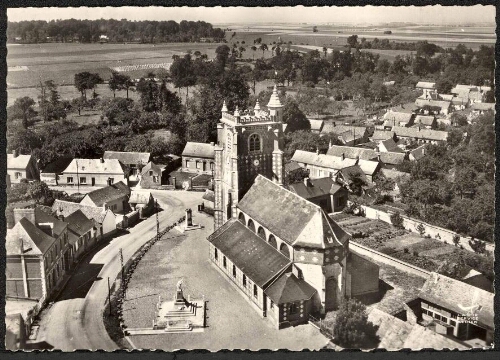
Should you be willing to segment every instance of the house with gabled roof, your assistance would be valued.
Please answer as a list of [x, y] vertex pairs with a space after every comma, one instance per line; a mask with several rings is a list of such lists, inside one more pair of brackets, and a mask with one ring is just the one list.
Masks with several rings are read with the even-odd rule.
[[130, 210], [129, 203], [129, 198], [131, 191], [127, 185], [121, 181], [87, 193], [79, 203], [83, 205], [103, 208], [104, 210], [108, 209], [112, 210], [116, 214], [123, 213]]
[[149, 162], [151, 157], [151, 153], [147, 152], [127, 152], [109, 151], [105, 151], [103, 155], [103, 159], [115, 159], [125, 166], [129, 171], [128, 175], [135, 177], [140, 173], [140, 168], [145, 165]]
[[378, 142], [389, 139], [393, 139], [395, 138], [395, 134], [393, 131], [381, 130], [375, 129], [370, 139], [373, 142], [379, 143]]
[[391, 130], [395, 126], [412, 126], [415, 115], [413, 113], [403, 112], [396, 112], [391, 109], [385, 113], [383, 118], [385, 123], [383, 125], [385, 130]]
[[[208, 238], [210, 245], [210, 259], [249, 299], [263, 316], [269, 318], [277, 328], [306, 323], [311, 312], [328, 310], [336, 308], [344, 296], [357, 296], [359, 291], [366, 293], [378, 292], [378, 267], [374, 264], [369, 268], [371, 273], [377, 275], [376, 282], [372, 276], [366, 276], [362, 266], [356, 266], [356, 270], [349, 274], [346, 269], [351, 269], [349, 251], [349, 235], [318, 206], [295, 193], [287, 190], [259, 174], [251, 187], [236, 206], [235, 216], [220, 227]], [[360, 261], [370, 262], [362, 258]]]
[[373, 176], [382, 168], [393, 167], [407, 159], [407, 155], [394, 143], [392, 139], [384, 140], [384, 144], [380, 143], [376, 145], [374, 149], [370, 149], [361, 147], [333, 146], [327, 151], [327, 155], [344, 157], [357, 160], [356, 164], [361, 167], [370, 181], [372, 181]]
[[395, 133], [397, 138], [404, 140], [415, 140], [421, 143], [429, 143], [436, 144], [442, 142], [446, 142], [448, 137], [448, 132], [428, 129], [418, 128], [395, 127], [392, 129]]
[[312, 179], [306, 178], [301, 182], [294, 183], [289, 185], [289, 190], [305, 199], [314, 203], [321, 207], [325, 212], [330, 213], [341, 211], [346, 206], [348, 198], [348, 191], [338, 184], [330, 177], [324, 177], [326, 178]]
[[131, 208], [139, 212], [139, 217], [142, 219], [146, 218], [154, 212], [155, 205], [155, 201], [152, 194], [150, 190], [144, 190], [132, 190], [128, 201]]
[[69, 165], [72, 161], [74, 157], [68, 156], [64, 156], [58, 158], [45, 166], [44, 169], [40, 171], [40, 180], [50, 185], [58, 185], [60, 177], [63, 172]]
[[345, 145], [354, 145], [366, 142], [368, 141], [369, 132], [367, 126], [358, 126], [338, 124], [334, 122], [325, 123], [321, 132], [323, 134], [329, 133], [333, 133], [337, 135], [339, 140]]
[[417, 115], [415, 118], [413, 127], [419, 127], [429, 129], [434, 129], [438, 126], [437, 125], [436, 117], [432, 115]]
[[109, 209], [103, 209], [103, 207], [98, 207], [85, 205], [78, 203], [56, 199], [52, 206], [52, 212], [58, 217], [66, 218], [75, 212], [79, 210], [89, 219], [95, 220], [94, 221], [96, 236], [97, 242], [104, 237], [109, 236], [116, 232], [116, 215]]
[[168, 185], [168, 172], [165, 165], [155, 164], [154, 162], [150, 161], [147, 165], [143, 167], [141, 171], [139, 184], [141, 188], [149, 189], [159, 187], [163, 185]]
[[128, 184], [128, 170], [116, 159], [106, 159], [102, 158], [98, 159], [80, 159], [74, 159], [62, 173], [60, 177], [60, 184], [67, 186], [106, 186], [121, 181]]
[[419, 294], [421, 317], [427, 327], [433, 328], [436, 332], [466, 341], [473, 339], [479, 339], [488, 345], [493, 342], [494, 332], [494, 294], [490, 292], [468, 284], [464, 282], [433, 272], [422, 288]]
[[182, 154], [182, 171], [187, 172], [205, 174], [212, 174], [212, 172], [215, 168], [215, 145], [213, 142], [209, 143], [187, 142]]
[[73, 257], [74, 261], [78, 260], [97, 240], [96, 238], [97, 234], [97, 228], [93, 219], [90, 219], [79, 209], [67, 217], [61, 216], [61, 219], [68, 224], [68, 235], [69, 243], [73, 248]]
[[[428, 113], [433, 112], [436, 114], [448, 115], [451, 111], [451, 101], [440, 100], [424, 99], [419, 98], [415, 100], [415, 105], [420, 109], [424, 109], [424, 112], [428, 114]], [[425, 110], [425, 108], [435, 108], [438, 110], [434, 111]]]
[[31, 299], [44, 302], [60, 284], [64, 276], [72, 264], [72, 258], [68, 238], [67, 224], [48, 214], [39, 207], [25, 209], [14, 209], [15, 226], [11, 229], [7, 229], [6, 240], [6, 296], [21, 299]]
[[313, 133], [321, 133], [324, 125], [324, 121], [320, 119], [309, 119], [308, 117], [308, 121], [310, 122], [310, 131]]
[[35, 180], [39, 180], [39, 171], [36, 162], [35, 158], [31, 155], [23, 155], [19, 154], [17, 150], [14, 150], [12, 154], [7, 154], [7, 175], [9, 176], [9, 180], [11, 184], [18, 183], [23, 179], [30, 181]]

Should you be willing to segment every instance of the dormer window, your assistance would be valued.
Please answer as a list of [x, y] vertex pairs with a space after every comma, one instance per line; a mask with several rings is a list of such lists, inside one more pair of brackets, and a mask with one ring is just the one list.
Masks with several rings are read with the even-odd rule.
[[260, 136], [257, 134], [251, 134], [249, 138], [249, 150], [250, 152], [254, 152], [261, 151], [261, 143]]

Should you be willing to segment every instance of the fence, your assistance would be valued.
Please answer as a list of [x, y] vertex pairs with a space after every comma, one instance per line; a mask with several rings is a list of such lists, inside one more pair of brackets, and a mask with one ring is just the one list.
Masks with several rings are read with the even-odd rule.
[[350, 250], [354, 252], [374, 260], [394, 267], [402, 271], [408, 272], [413, 274], [427, 279], [431, 272], [428, 271], [402, 261], [380, 252], [374, 250], [354, 242], [351, 240], [349, 243]]
[[[462, 236], [450, 230], [436, 226], [436, 225], [429, 224], [419, 220], [411, 218], [405, 215], [400, 215], [403, 219], [403, 227], [408, 230], [413, 232], [420, 233], [417, 229], [421, 223], [424, 228], [424, 235], [427, 235], [437, 240], [454, 245], [453, 238], [458, 235], [460, 240], [458, 245], [462, 245], [465, 250], [474, 251], [469, 244], [469, 240], [473, 238], [466, 236]], [[392, 224], [390, 216], [396, 212], [394, 211], [390, 211], [386, 212], [378, 209], [363, 205], [360, 205], [364, 212], [364, 217], [371, 219], [380, 220], [390, 224]], [[486, 250], [493, 253], [495, 249], [495, 245], [490, 243], [486, 243]]]
[[326, 321], [323, 319], [317, 318], [311, 315], [309, 315], [309, 324], [313, 325], [315, 327], [324, 335], [330, 340], [334, 339], [333, 330], [333, 325], [331, 321]]

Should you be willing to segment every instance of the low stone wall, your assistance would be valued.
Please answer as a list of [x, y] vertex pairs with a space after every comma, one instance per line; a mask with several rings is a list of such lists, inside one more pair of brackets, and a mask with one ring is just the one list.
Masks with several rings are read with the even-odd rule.
[[[421, 224], [423, 225], [425, 229], [424, 236], [427, 235], [437, 240], [453, 245], [453, 239], [456, 234], [460, 236], [460, 241], [459, 245], [462, 245], [465, 250], [473, 251], [469, 244], [470, 237], [460, 235], [448, 229], [442, 228], [404, 215], [400, 215], [403, 219], [403, 227], [410, 231], [418, 233], [417, 227]], [[396, 211], [389, 211], [387, 212], [364, 205], [360, 205], [364, 212], [366, 218], [380, 220], [390, 224], [392, 224], [390, 217]], [[486, 250], [493, 253], [495, 249], [495, 245], [490, 243], [486, 243]]]

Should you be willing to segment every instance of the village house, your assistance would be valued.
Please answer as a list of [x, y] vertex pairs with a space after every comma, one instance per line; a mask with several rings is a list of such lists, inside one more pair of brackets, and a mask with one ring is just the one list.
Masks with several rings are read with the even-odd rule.
[[473, 103], [471, 107], [471, 113], [476, 116], [481, 115], [488, 111], [495, 111], [495, 103]]
[[102, 158], [106, 160], [111, 159], [116, 159], [129, 170], [128, 175], [135, 179], [141, 172], [142, 167], [149, 163], [151, 157], [151, 153], [131, 152], [105, 151]]
[[384, 140], [391, 139], [395, 139], [395, 134], [393, 131], [381, 130], [374, 130], [374, 131], [371, 137], [370, 138], [371, 142], [379, 143], [380, 142]]
[[[419, 109], [424, 109], [424, 114], [429, 114], [432, 112], [437, 115], [439, 114], [444, 115], [448, 115], [451, 111], [452, 110], [450, 101], [439, 100], [425, 99], [421, 99], [419, 98], [415, 100], [415, 105], [419, 107]], [[429, 110], [425, 110], [425, 108], [433, 108], [437, 109], [433, 111]]]
[[479, 103], [484, 102], [486, 97], [486, 93], [491, 90], [491, 87], [485, 86], [465, 85], [461, 84], [457, 84], [450, 92], [458, 97], [462, 98], [466, 104], [471, 105], [475, 103]]
[[300, 173], [302, 168], [297, 162], [293, 161], [290, 161], [284, 164], [285, 177], [286, 175], [289, 179], [291, 178], [293, 179], [296, 175]]
[[335, 174], [334, 179], [337, 184], [340, 184], [345, 187], [348, 191], [355, 194], [358, 190], [355, 188], [359, 186], [359, 191], [363, 193], [367, 188], [371, 187], [372, 183], [372, 179], [369, 180], [359, 165], [354, 165], [340, 170]]
[[81, 205], [97, 207], [101, 207], [104, 210], [110, 209], [114, 214], [122, 214], [128, 212], [130, 209], [129, 204], [130, 188], [121, 181], [110, 185], [87, 193], [80, 202]]
[[412, 113], [402, 112], [398, 112], [390, 110], [385, 113], [383, 118], [384, 120], [383, 124], [384, 130], [391, 130], [395, 126], [403, 126], [407, 127], [412, 125], [415, 115]]
[[442, 142], [446, 142], [448, 137], [448, 132], [444, 131], [440, 131], [420, 128], [392, 127], [394, 128], [392, 129], [395, 133], [398, 140], [415, 140], [419, 143], [428, 143], [437, 144]]
[[424, 326], [444, 335], [451, 336], [465, 342], [471, 342], [480, 341], [484, 346], [488, 346], [493, 342], [494, 332], [494, 294], [461, 281], [433, 272], [422, 288], [419, 294], [420, 306], [415, 312], [420, 315]]
[[435, 116], [430, 115], [430, 116], [421, 115], [417, 115], [415, 118], [413, 127], [419, 127], [429, 129], [435, 129], [437, 126], [437, 122]]
[[151, 192], [146, 190], [131, 190], [130, 197], [128, 201], [131, 208], [139, 213], [139, 217], [142, 219], [146, 218], [154, 212], [155, 208], [155, 201], [153, 197]]
[[317, 133], [317, 134], [321, 133], [324, 125], [324, 121], [319, 119], [309, 119], [308, 117], [308, 120], [310, 124], [310, 131], [313, 133]]
[[166, 170], [166, 166], [153, 163], [151, 160], [147, 165], [143, 167], [142, 171], [141, 171], [139, 184], [141, 188], [149, 189], [159, 187], [163, 185], [168, 185], [168, 173]]
[[426, 145], [424, 144], [412, 150], [411, 149], [408, 155], [409, 155], [409, 160], [411, 161], [415, 161], [419, 160], [425, 156], [426, 149], [425, 151]]
[[72, 264], [68, 237], [67, 224], [55, 218], [36, 208], [28, 209], [14, 209], [15, 225], [12, 229], [7, 229], [6, 240], [6, 297], [31, 299], [43, 302], [50, 296], [55, 288], [59, 286], [64, 276]]
[[52, 212], [58, 217], [66, 218], [80, 209], [86, 217], [93, 220], [96, 228], [95, 232], [97, 241], [101, 240], [102, 238], [110, 236], [116, 232], [116, 215], [109, 209], [105, 210], [101, 207], [89, 206], [73, 202], [56, 199], [52, 206]]
[[128, 183], [128, 171], [124, 169], [123, 165], [116, 159], [74, 159], [63, 172], [60, 178], [60, 185], [81, 186], [106, 186], [120, 181]]
[[381, 174], [387, 179], [391, 179], [394, 183], [393, 190], [389, 191], [388, 195], [392, 196], [394, 201], [400, 201], [401, 199], [400, 186], [402, 182], [407, 180], [410, 178], [410, 174], [403, 172], [397, 170], [385, 168], [381, 170]]
[[436, 83], [430, 82], [420, 81], [416, 84], [415, 88], [418, 90], [422, 91], [422, 95], [425, 96], [429, 93], [433, 93], [436, 92]]
[[[362, 147], [332, 146], [327, 150], [327, 155], [344, 157], [352, 159], [360, 159], [357, 163], [365, 172], [370, 180], [380, 168], [394, 167], [409, 158], [403, 150], [398, 147], [392, 139], [387, 139], [377, 144], [374, 149], [370, 149]], [[381, 164], [378, 166], [375, 164]]]
[[325, 212], [330, 213], [341, 211], [346, 206], [348, 198], [348, 191], [338, 184], [330, 177], [324, 177], [326, 178], [312, 179], [306, 178], [301, 182], [294, 183], [289, 185], [289, 190], [307, 200], [321, 207]]
[[60, 176], [73, 160], [73, 157], [61, 157], [46, 165], [42, 171], [41, 169], [40, 176], [40, 180], [44, 182], [48, 185], [59, 185]]
[[40, 180], [39, 171], [36, 162], [35, 158], [31, 155], [23, 155], [19, 154], [17, 150], [14, 150], [12, 154], [7, 154], [7, 175], [9, 176], [9, 180], [11, 184], [18, 183], [23, 179], [30, 181], [35, 180]]
[[93, 220], [88, 218], [80, 209], [66, 217], [62, 215], [60, 217], [61, 220], [68, 224], [68, 235], [69, 243], [72, 247], [73, 261], [77, 261], [82, 255], [96, 243], [97, 231]]
[[182, 171], [185, 172], [197, 173], [206, 174], [212, 174], [212, 172], [215, 168], [215, 145], [212, 141], [210, 144], [202, 143], [191, 142], [187, 142], [182, 154]]
[[369, 132], [367, 127], [363, 126], [339, 125], [334, 122], [325, 123], [321, 132], [322, 134], [333, 133], [337, 135], [339, 140], [345, 145], [354, 145], [366, 142], [368, 141]]

